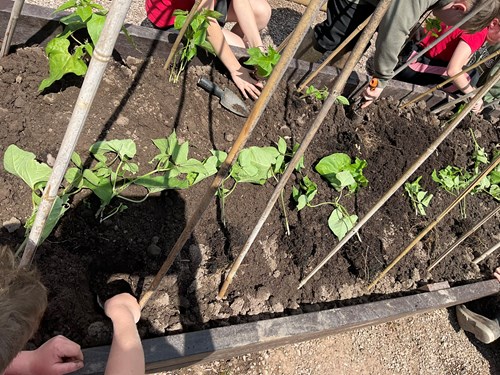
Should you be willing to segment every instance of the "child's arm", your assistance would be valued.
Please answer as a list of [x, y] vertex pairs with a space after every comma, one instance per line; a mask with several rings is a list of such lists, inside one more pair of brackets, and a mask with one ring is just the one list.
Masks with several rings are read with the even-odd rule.
[[[245, 98], [249, 95], [256, 100], [260, 94], [260, 91], [256, 85], [262, 86], [258, 82], [251, 77], [248, 70], [240, 65], [236, 57], [227, 43], [221, 28], [215, 19], [211, 19], [207, 32], [207, 38], [214, 48], [216, 54], [228, 70], [234, 82]], [[213, 9], [214, 5], [214, 0], [206, 0], [201, 2], [200, 7], [205, 7]], [[253, 15], [253, 13], [250, 8], [250, 14]]]
[[[451, 59], [448, 64], [446, 74], [451, 77], [457, 74], [463, 70], [463, 68], [467, 63], [472, 53], [471, 47], [464, 41], [462, 39], [458, 44], [453, 54]], [[471, 86], [470, 81], [469, 74], [464, 73], [453, 79], [453, 83], [465, 94], [472, 92], [475, 88]], [[476, 104], [473, 109], [474, 112], [479, 112], [482, 106], [483, 102], [481, 98]]]
[[113, 337], [109, 356], [105, 372], [105, 375], [141, 375], [145, 373], [145, 363], [144, 354], [141, 341], [137, 330], [136, 323], [140, 320], [141, 311], [136, 299], [131, 295], [127, 293], [123, 293], [115, 296], [106, 301], [104, 305], [104, 309], [107, 316], [112, 320], [113, 326]]
[[23, 351], [18, 354], [6, 370], [4, 375], [59, 375], [71, 373], [83, 367], [83, 355], [79, 345], [63, 336], [56, 336], [49, 340], [37, 349], [33, 351]]

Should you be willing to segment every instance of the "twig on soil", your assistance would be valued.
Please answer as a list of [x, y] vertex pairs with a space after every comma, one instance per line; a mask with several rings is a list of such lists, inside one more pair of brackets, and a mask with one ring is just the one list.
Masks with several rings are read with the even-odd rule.
[[308, 276], [301, 281], [298, 288], [300, 288], [306, 284], [308, 280], [326, 264], [331, 257], [336, 254], [353, 235], [359, 231], [362, 227], [392, 196], [431, 155], [437, 148], [452, 132], [471, 110], [477, 101], [481, 98], [497, 83], [500, 78], [500, 70], [498, 70], [493, 77], [482, 86], [480, 90], [458, 115], [447, 127], [444, 131], [427, 149], [405, 172], [386, 193], [358, 223], [355, 227], [353, 227], [339, 243], [314, 269]]
[[480, 262], [486, 258], [494, 252], [500, 248], [500, 242], [499, 242], [493, 246], [488, 250], [480, 256], [473, 260], [473, 263], [477, 265]]
[[169, 269], [208, 207], [216, 192], [222, 182], [229, 172], [232, 165], [238, 155], [239, 151], [243, 148], [264, 111], [271, 97], [275, 91], [288, 66], [318, 11], [321, 4], [321, 0], [311, 0], [310, 4], [307, 8], [291, 37], [290, 42], [284, 51], [278, 63], [275, 67], [259, 98], [253, 107], [252, 110], [224, 162], [219, 169], [211, 184], [203, 196], [198, 206], [187, 222], [185, 227], [172, 248], [163, 264], [158, 272], [155, 276], [149, 288], [140, 299], [139, 303], [142, 309], [149, 300], [158, 287], [163, 277]]
[[281, 192], [310, 143], [326, 117], [330, 109], [336, 101], [337, 97], [342, 91], [352, 71], [362, 55], [367, 44], [371, 38], [392, 0], [381, 0], [372, 16], [372, 22], [365, 29], [348, 59], [344, 68], [335, 81], [331, 90], [331, 93], [324, 103], [318, 115], [303, 139], [302, 140], [299, 147], [288, 165], [268, 202], [266, 207], [236, 260], [234, 262], [229, 273], [226, 278], [222, 287], [219, 292], [218, 297], [220, 299], [224, 297], [230, 284], [247, 253], [265, 222]]
[[[419, 241], [443, 219], [446, 215], [470, 193], [481, 181], [485, 177], [500, 163], [500, 154], [482, 173], [478, 175], [462, 193], [435, 219], [400, 253], [380, 274], [366, 289], [370, 290], [409, 252]], [[469, 104], [469, 110], [471, 107]]]
[[427, 272], [429, 272], [447, 256], [457, 247], [464, 241], [469, 237], [491, 218], [497, 214], [500, 210], [500, 205], [499, 205], [480, 221], [468, 231], [463, 235], [454, 243], [436, 260], [427, 268]]

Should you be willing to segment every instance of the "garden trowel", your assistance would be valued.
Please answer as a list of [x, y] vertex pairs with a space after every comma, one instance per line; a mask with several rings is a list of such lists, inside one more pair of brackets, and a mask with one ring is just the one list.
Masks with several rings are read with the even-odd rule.
[[237, 115], [244, 117], [248, 117], [249, 111], [245, 104], [237, 95], [227, 88], [223, 90], [217, 85], [215, 83], [204, 77], [201, 77], [197, 84], [208, 92], [220, 98], [220, 104], [227, 109]]

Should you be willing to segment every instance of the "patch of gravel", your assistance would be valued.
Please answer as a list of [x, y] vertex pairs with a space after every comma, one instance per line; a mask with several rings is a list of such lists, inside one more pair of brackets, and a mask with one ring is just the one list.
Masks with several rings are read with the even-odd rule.
[[[241, 356], [225, 361], [215, 361], [175, 371], [158, 373], [164, 375], [213, 374], [279, 375], [372, 374], [430, 375], [443, 374], [483, 375], [500, 373], [500, 342], [485, 346], [459, 329], [453, 309], [437, 311], [380, 325], [345, 333]], [[291, 33], [299, 20], [305, 7], [290, 1], [280, 0], [270, 0], [273, 11], [271, 20], [267, 29], [263, 31], [264, 43], [277, 46]], [[138, 25], [145, 19], [144, 1], [133, 0], [125, 22]], [[65, 1], [59, 0], [27, 0], [27, 2], [55, 9]], [[111, 0], [95, 0], [109, 9]], [[314, 23], [323, 21], [326, 15], [321, 11]]]

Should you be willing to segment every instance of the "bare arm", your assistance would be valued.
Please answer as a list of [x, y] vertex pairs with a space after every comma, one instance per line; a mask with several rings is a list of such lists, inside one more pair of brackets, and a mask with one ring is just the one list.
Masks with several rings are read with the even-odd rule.
[[264, 46], [257, 26], [257, 22], [253, 11], [249, 1], [247, 0], [232, 0], [232, 5], [238, 21], [238, 24], [246, 38], [250, 47], [257, 47]]
[[[462, 39], [458, 44], [448, 65], [446, 74], [451, 77], [457, 74], [463, 70], [463, 68], [467, 63], [472, 53], [471, 47], [464, 41]], [[465, 94], [472, 92], [475, 88], [470, 85], [468, 74], [464, 73], [456, 77], [453, 81], [456, 86]], [[473, 112], [480, 113], [483, 103], [482, 99], [477, 101], [472, 110]]]

